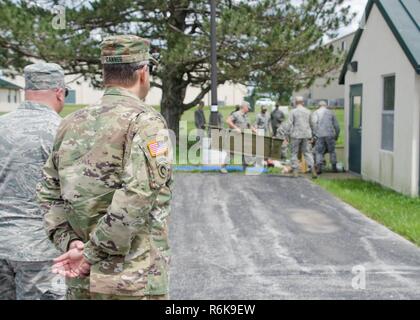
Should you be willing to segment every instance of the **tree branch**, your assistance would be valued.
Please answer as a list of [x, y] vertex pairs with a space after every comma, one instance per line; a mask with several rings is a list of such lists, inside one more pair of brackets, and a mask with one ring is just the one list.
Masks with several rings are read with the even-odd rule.
[[203, 88], [202, 89], [200, 93], [196, 96], [194, 100], [193, 99], [190, 103], [184, 104], [183, 105], [183, 111], [186, 111], [190, 109], [199, 104], [199, 103], [211, 89], [211, 87], [212, 86], [208, 85]]

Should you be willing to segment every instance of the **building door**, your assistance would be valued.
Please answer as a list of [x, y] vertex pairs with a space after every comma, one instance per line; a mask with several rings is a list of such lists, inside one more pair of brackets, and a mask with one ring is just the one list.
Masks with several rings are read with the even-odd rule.
[[354, 173], [361, 174], [361, 157], [362, 135], [362, 97], [363, 87], [360, 83], [360, 85], [355, 85], [350, 87], [350, 116], [349, 139], [349, 170]]

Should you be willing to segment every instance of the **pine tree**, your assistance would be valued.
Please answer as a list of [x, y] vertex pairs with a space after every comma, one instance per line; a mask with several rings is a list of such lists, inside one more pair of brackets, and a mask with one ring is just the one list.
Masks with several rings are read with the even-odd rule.
[[[21, 72], [24, 66], [37, 60], [59, 63], [65, 69], [67, 74], [81, 74], [96, 86], [101, 85], [100, 42], [105, 36], [113, 34], [134, 34], [151, 39], [154, 50], [159, 52], [161, 65], [151, 84], [162, 90], [161, 110], [170, 128], [177, 132], [182, 113], [196, 105], [210, 90], [210, 47], [209, 2], [201, 0], [124, 0], [68, 1], [65, 13], [65, 29], [54, 29], [52, 22], [56, 15], [53, 8], [59, 1], [32, 1], [0, 0], [0, 66], [6, 73]], [[344, 0], [304, 0], [297, 4], [291, 0], [263, 0], [259, 1], [219, 0], [217, 4], [217, 24], [219, 83], [231, 82], [258, 85], [274, 92], [283, 91], [287, 92], [311, 85], [315, 79], [338, 67], [343, 59], [329, 46], [324, 45], [325, 39], [336, 36], [339, 28], [349, 24], [353, 17], [348, 6], [343, 5]], [[185, 101], [187, 86], [200, 87], [200, 93], [191, 101]]]

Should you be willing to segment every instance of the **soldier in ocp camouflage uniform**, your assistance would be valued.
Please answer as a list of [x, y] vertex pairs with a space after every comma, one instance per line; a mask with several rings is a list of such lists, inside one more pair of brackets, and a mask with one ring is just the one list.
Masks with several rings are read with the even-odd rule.
[[65, 94], [64, 73], [61, 67], [55, 64], [47, 63], [39, 63], [27, 66], [24, 70], [25, 78], [25, 94], [26, 100], [14, 111], [0, 117], [0, 295], [0, 299], [29, 299], [33, 300], [44, 299], [59, 299], [63, 297], [65, 292], [64, 278], [51, 274], [50, 268], [52, 261], [59, 253], [49, 241], [43, 228], [43, 217], [36, 199], [36, 185], [41, 179], [42, 167], [50, 154], [55, 135], [61, 119], [58, 114], [64, 106]]
[[44, 168], [44, 180], [39, 186], [38, 197], [45, 211], [45, 226], [50, 238], [62, 252], [67, 252], [70, 242], [83, 241], [83, 248], [69, 250], [73, 255], [66, 253], [57, 260], [56, 267], [61, 264], [67, 277], [67, 299], [162, 299], [168, 296], [168, 283], [169, 249], [167, 224], [170, 208], [172, 174], [171, 169], [171, 143], [167, 140], [166, 123], [162, 116], [152, 108], [142, 102], [150, 87], [148, 65], [154, 61], [149, 54], [150, 41], [134, 36], [114, 36], [105, 39], [101, 46], [106, 90], [102, 99], [98, 104], [78, 111], [67, 117], [60, 126], [51, 156]]

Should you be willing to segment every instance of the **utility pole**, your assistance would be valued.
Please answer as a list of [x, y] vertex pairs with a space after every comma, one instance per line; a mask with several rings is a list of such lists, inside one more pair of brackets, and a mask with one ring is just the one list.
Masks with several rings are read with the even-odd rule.
[[218, 126], [218, 109], [217, 86], [217, 53], [216, 22], [216, 0], [210, 0], [211, 12], [211, 110], [209, 122], [210, 126], [214, 126], [214, 127]]

